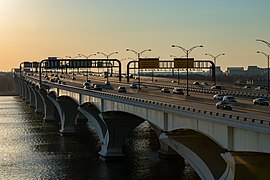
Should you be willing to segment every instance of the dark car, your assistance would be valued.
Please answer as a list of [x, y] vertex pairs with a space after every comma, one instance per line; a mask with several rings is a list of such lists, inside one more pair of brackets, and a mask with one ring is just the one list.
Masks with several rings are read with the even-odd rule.
[[94, 85], [93, 89], [98, 91], [102, 91], [102, 87], [100, 85], [96, 84], [97, 85]]
[[125, 87], [123, 86], [119, 86], [118, 88], [118, 92], [122, 93], [126, 93], [127, 92]]
[[84, 83], [83, 84], [83, 88], [86, 89], [91, 89], [90, 83], [86, 82]]
[[130, 87], [132, 89], [138, 89], [138, 85], [136, 84], [131, 84]]
[[233, 96], [227, 95], [229, 96], [224, 96], [222, 101], [233, 102], [237, 102], [236, 98]]
[[216, 108], [219, 109], [228, 110], [232, 110], [232, 105], [230, 103], [222, 101], [221, 101], [217, 103], [216, 104]]
[[253, 104], [256, 105], [269, 106], [269, 101], [267, 99], [263, 98], [257, 98], [253, 100]]
[[161, 91], [163, 93], [170, 93], [170, 90], [167, 88], [162, 88]]
[[173, 94], [185, 95], [184, 94], [183, 89], [181, 88], [175, 87], [172, 92], [173, 92]]

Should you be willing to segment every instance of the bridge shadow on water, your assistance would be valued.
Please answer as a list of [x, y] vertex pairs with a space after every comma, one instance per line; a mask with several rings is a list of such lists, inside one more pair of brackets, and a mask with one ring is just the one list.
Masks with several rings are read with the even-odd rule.
[[151, 128], [149, 124], [145, 122], [135, 129], [125, 141], [123, 147], [123, 151], [125, 155], [125, 159], [102, 162], [98, 156], [98, 152], [100, 149], [99, 140], [93, 127], [88, 123], [83, 123], [83, 122], [76, 125], [76, 129], [78, 132], [76, 136], [72, 137], [81, 147], [78, 149], [85, 149], [87, 153], [91, 154], [90, 158], [76, 159], [77, 163], [84, 164], [83, 167], [89, 169], [96, 169], [96, 171], [84, 171], [84, 177], [98, 179], [168, 179], [199, 179], [195, 171], [189, 165], [183, 166], [181, 162], [176, 159], [165, 160], [159, 158], [158, 151], [160, 147], [158, 139], [155, 133]]

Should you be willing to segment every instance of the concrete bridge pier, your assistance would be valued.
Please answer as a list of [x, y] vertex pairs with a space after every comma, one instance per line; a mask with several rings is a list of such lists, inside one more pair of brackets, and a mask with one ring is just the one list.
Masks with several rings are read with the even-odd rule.
[[46, 122], [48, 122], [54, 120], [55, 120], [54, 113], [54, 109], [55, 109], [54, 105], [51, 100], [47, 97], [47, 91], [44, 89], [40, 89], [40, 90], [36, 92], [39, 93], [40, 96], [42, 100], [44, 108], [44, 116], [43, 120]]
[[26, 92], [27, 90], [23, 81], [20, 81], [21, 89], [21, 97], [24, 101], [26, 98]]
[[224, 158], [220, 155], [226, 151], [213, 141], [207, 137], [202, 134], [198, 133], [194, 131], [186, 130], [182, 130], [177, 132], [162, 133], [159, 140], [171, 147], [175, 151], [179, 154], [190, 164], [200, 177], [202, 179], [208, 180], [221, 179], [234, 179], [230, 177], [230, 170]]
[[61, 119], [61, 127], [60, 131], [61, 135], [69, 135], [75, 133], [75, 120], [78, 113], [77, 107], [78, 109], [78, 104], [71, 98], [67, 96], [59, 96], [58, 98], [57, 96], [55, 103], [57, 103], [59, 107], [58, 110], [61, 109], [62, 114]]
[[30, 85], [28, 85], [30, 97], [30, 102], [29, 106], [32, 108], [36, 109], [35, 104], [36, 106], [35, 102], [35, 98], [36, 100], [35, 95], [35, 94], [32, 86]]
[[100, 158], [103, 160], [108, 160], [116, 158], [123, 158], [124, 155], [122, 151], [122, 148], [124, 141], [131, 132], [139, 125], [143, 122], [144, 122], [144, 119], [140, 118], [139, 117], [125, 112], [117, 111], [109, 111], [107, 112], [103, 112], [101, 115], [106, 124], [108, 128], [103, 141], [101, 145], [102, 145], [102, 150], [98, 153], [102, 156]]
[[35, 97], [35, 111], [36, 113], [40, 113], [45, 114], [44, 111], [44, 104], [40, 94], [37, 92], [40, 91], [35, 88], [33, 88], [33, 90]]
[[75, 119], [78, 112], [77, 109], [78, 106], [76, 102], [74, 102], [71, 98], [67, 96], [63, 96], [57, 97], [55, 93], [56, 92], [49, 92], [47, 96], [51, 101], [53, 103], [59, 114], [60, 119], [61, 123], [61, 128], [59, 131], [61, 135], [70, 135], [75, 133], [75, 126], [74, 128], [75, 123]]
[[24, 94], [23, 90], [24, 92], [23, 82], [19, 79], [16, 78], [16, 81], [19, 85], [19, 95], [23, 100], [23, 92]]

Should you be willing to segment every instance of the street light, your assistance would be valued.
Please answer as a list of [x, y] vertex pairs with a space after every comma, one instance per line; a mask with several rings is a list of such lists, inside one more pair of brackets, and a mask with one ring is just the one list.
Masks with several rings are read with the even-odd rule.
[[212, 57], [214, 61], [215, 67], [216, 65], [216, 60], [219, 56], [224, 55], [226, 54], [224, 53], [222, 53], [215, 56], [211, 54], [206, 53], [205, 55], [208, 55]]
[[186, 49], [180, 46], [176, 45], [172, 45], [172, 47], [176, 47], [182, 49], [186, 55], [187, 60], [186, 63], [187, 78], [187, 96], [191, 96], [189, 95], [188, 84], [188, 79], [189, 81], [188, 76], [188, 57], [190, 52], [194, 49], [200, 47], [204, 47], [202, 45], [198, 45], [193, 47], [189, 49]]
[[265, 43], [268, 47], [270, 47], [270, 43], [264, 40], [258, 39], [255, 40], [258, 41]]
[[[211, 54], [206, 53], [205, 55], [211, 56], [213, 58], [215, 67], [215, 75], [216, 77], [216, 59], [220, 56], [225, 55], [225, 53], [222, 53], [215, 56]], [[215, 85], [216, 85], [216, 81], [217, 81], [215, 77], [215, 83], [214, 81]]]
[[140, 65], [139, 61], [140, 57], [144, 52], [151, 51], [151, 49], [146, 49], [140, 52], [138, 52], [134, 50], [130, 49], [126, 49], [126, 51], [130, 51], [135, 53], [138, 59], [138, 85], [139, 85], [138, 89], [141, 90], [140, 83]]
[[[106, 74], [107, 78], [107, 85], [109, 82], [109, 78], [108, 80], [109, 75], [108, 70], [109, 72], [108, 67], [108, 60], [110, 56], [114, 54], [118, 54], [118, 52], [113, 52], [109, 54], [106, 54], [102, 52], [97, 52], [97, 54], [101, 54], [105, 56], [107, 60], [106, 64], [107, 68], [107, 74], [106, 72], [107, 76]], [[111, 75], [113, 73], [111, 69]]]
[[260, 53], [266, 56], [267, 57], [268, 65], [268, 70], [267, 68], [268, 72], [268, 80], [267, 85], [268, 83], [267, 91], [269, 94], [269, 59], [270, 55], [267, 54], [263, 52], [259, 51], [256, 52], [259, 53]]
[[[87, 59], [92, 56], [97, 55], [95, 53], [93, 54], [91, 54], [87, 56], [83, 54], [78, 54], [79, 57], [85, 57]], [[86, 69], [87, 72], [86, 73], [86, 82], [88, 82], [88, 67]], [[91, 68], [90, 71], [91, 73]], [[88, 63], [86, 64], [88, 65]]]

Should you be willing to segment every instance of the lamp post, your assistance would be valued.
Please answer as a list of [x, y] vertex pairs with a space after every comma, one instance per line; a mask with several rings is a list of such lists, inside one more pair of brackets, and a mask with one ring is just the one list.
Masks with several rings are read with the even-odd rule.
[[186, 49], [180, 46], [176, 45], [172, 45], [172, 47], [176, 47], [182, 49], [186, 55], [187, 61], [186, 60], [186, 65], [187, 79], [187, 96], [191, 96], [189, 94], [188, 83], [189, 79], [188, 78], [188, 57], [190, 52], [194, 49], [200, 47], [204, 47], [202, 45], [198, 45], [190, 48], [191, 49]]
[[136, 55], [138, 59], [138, 85], [139, 85], [138, 89], [141, 90], [140, 83], [140, 65], [139, 61], [140, 57], [144, 52], [151, 51], [151, 49], [146, 49], [140, 52], [138, 52], [134, 50], [130, 49], [126, 49], [126, 51], [130, 51], [136, 54]]
[[[214, 61], [215, 68], [216, 68], [216, 61], [219, 56], [225, 55], [225, 53], [222, 53], [215, 56], [214, 55], [207, 53], [205, 55], [211, 56], [213, 59]], [[215, 82], [214, 83], [216, 85], [216, 81], [217, 81], [215, 77]], [[216, 73], [215, 73], [215, 76], [216, 76]], [[215, 70], [216, 70], [216, 69]], [[216, 72], [216, 71], [215, 71]]]
[[211, 54], [206, 53], [205, 55], [211, 56], [213, 58], [215, 66], [216, 66], [216, 60], [219, 56], [224, 55], [226, 54], [224, 53], [222, 53], [215, 56]]
[[[110, 56], [114, 54], [118, 54], [118, 52], [113, 52], [109, 54], [106, 54], [102, 52], [97, 52], [97, 54], [101, 54], [105, 56], [107, 60], [106, 64], [107, 68], [107, 74], [106, 72], [107, 76], [106, 74], [107, 78], [107, 85], [109, 83], [109, 79], [108, 66], [108, 60]], [[113, 73], [112, 71], [111, 73]]]
[[[270, 92], [269, 87], [269, 55], [268, 55], [265, 53], [258, 51], [257, 52], [257, 53], [261, 53], [265, 55], [268, 59], [268, 91], [267, 89], [268, 93]], [[270, 43], [264, 40], [258, 39], [255, 40], [257, 41], [265, 43], [270, 49]]]
[[[79, 57], [84, 57], [88, 60], [89, 57], [96, 55], [95, 53], [93, 54], [91, 54], [87, 56], [83, 54], [78, 54]], [[86, 73], [86, 82], [88, 82], [88, 66], [86, 69], [87, 72]], [[91, 73], [91, 68], [90, 71]], [[88, 64], [88, 63], [87, 62], [87, 64]]]
[[266, 56], [267, 58], [268, 65], [267, 72], [268, 76], [267, 89], [268, 94], [270, 92], [269, 87], [269, 63], [270, 55], [267, 54], [263, 52], [259, 51], [256, 52], [259, 53], [260, 53]]
[[264, 40], [258, 39], [255, 40], [258, 41], [265, 43], [270, 49], [270, 43]]

